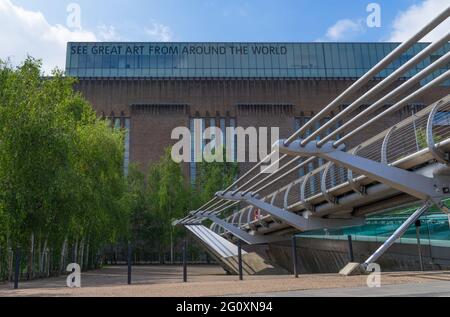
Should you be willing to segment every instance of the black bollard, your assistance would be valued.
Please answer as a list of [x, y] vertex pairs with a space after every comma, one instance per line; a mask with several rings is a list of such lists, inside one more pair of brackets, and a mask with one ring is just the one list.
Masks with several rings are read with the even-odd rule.
[[293, 266], [293, 270], [295, 278], [298, 278], [299, 276], [298, 270], [297, 253], [297, 239], [295, 235], [292, 238], [292, 248]]
[[241, 240], [238, 240], [238, 257], [239, 275], [239, 280], [242, 281], [243, 279], [243, 273], [242, 256], [242, 244]]
[[14, 289], [18, 289], [19, 288], [20, 270], [20, 256], [21, 258], [20, 250], [21, 249], [17, 248], [15, 256], [15, 267], [14, 284]]
[[348, 246], [349, 256], [350, 262], [354, 263], [354, 256], [353, 249], [352, 236], [350, 235], [348, 235]]
[[127, 258], [128, 274], [128, 285], [131, 285], [132, 283], [132, 247], [130, 241], [128, 244], [128, 254]]
[[187, 240], [185, 239], [183, 243], [183, 250], [182, 248], [183, 256], [183, 282], [186, 283], [187, 283]]
[[417, 241], [418, 251], [420, 266], [421, 271], [424, 271], [424, 267], [422, 254], [421, 243], [420, 233], [421, 221], [419, 220], [417, 220], [415, 224], [416, 230], [416, 235]]

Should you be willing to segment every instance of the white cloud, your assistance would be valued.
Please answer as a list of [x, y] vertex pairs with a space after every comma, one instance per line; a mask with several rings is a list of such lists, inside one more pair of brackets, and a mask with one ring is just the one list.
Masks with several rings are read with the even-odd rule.
[[163, 24], [155, 22], [152, 22], [152, 26], [144, 29], [146, 34], [151, 37], [152, 40], [157, 41], [168, 42], [172, 40], [173, 36], [173, 34], [170, 28], [170, 27], [167, 26]]
[[325, 40], [334, 41], [338, 41], [347, 40], [363, 32], [364, 31], [363, 20], [357, 20], [343, 19], [338, 21], [332, 26], [328, 29], [326, 35]]
[[9, 58], [15, 66], [25, 58], [27, 54], [43, 60], [43, 69], [47, 75], [53, 68], [58, 67], [61, 69], [65, 69], [66, 47], [68, 41], [95, 41], [111, 39], [116, 36], [114, 28], [105, 26], [100, 26], [97, 34], [91, 31], [85, 30], [72, 30], [60, 24], [51, 25], [40, 11], [31, 11], [15, 5], [9, 0], [0, 0], [0, 19], [1, 23], [0, 34], [0, 58], [5, 59]]
[[[401, 42], [406, 40], [415, 34], [424, 26], [450, 5], [448, 0], [423, 0], [420, 4], [411, 6], [405, 11], [400, 13], [396, 18], [393, 24], [393, 31], [389, 37], [389, 41], [397, 42]], [[450, 20], [448, 17], [447, 20], [423, 39], [421, 41], [433, 41], [439, 39], [450, 30]]]
[[117, 34], [114, 26], [109, 26], [102, 24], [103, 25], [99, 25], [97, 29], [98, 37], [100, 40], [105, 41], [115, 41], [119, 40], [119, 36]]

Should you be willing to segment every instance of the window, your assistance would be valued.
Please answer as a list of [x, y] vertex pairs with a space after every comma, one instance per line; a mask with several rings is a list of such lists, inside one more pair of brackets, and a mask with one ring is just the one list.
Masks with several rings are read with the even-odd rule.
[[125, 118], [124, 128], [125, 130], [125, 138], [124, 151], [125, 149], [124, 158], [124, 175], [127, 176], [129, 171], [130, 153], [130, 131], [131, 127], [130, 118]]
[[[191, 118], [189, 126], [191, 134], [191, 153], [190, 174], [191, 184], [194, 185], [197, 177], [197, 165], [196, 161], [202, 160], [198, 156], [203, 154], [204, 149], [208, 141], [203, 139], [203, 141], [198, 149], [195, 147], [198, 146], [196, 138], [200, 135], [204, 135], [206, 129], [212, 127], [219, 127], [222, 131], [222, 143], [225, 149], [230, 153], [232, 153], [232, 158], [235, 162], [237, 159], [236, 142], [237, 142], [235, 134], [228, 136], [226, 128], [231, 127], [235, 128], [236, 126], [235, 119], [229, 118], [219, 118], [217, 122], [215, 118], [210, 118]], [[200, 120], [200, 132], [195, 130], [195, 120]], [[216, 136], [211, 135], [211, 139], [214, 140]], [[196, 153], [199, 149], [200, 153]]]
[[[184, 49], [190, 43], [168, 44], [138, 43], [144, 47], [141, 54], [129, 55], [125, 53], [125, 45], [115, 43], [115, 47], [122, 45], [122, 51], [116, 50], [114, 54], [90, 54], [93, 43], [84, 43], [83, 46], [87, 46], [86, 53], [68, 54], [67, 59], [67, 72], [76, 77], [94, 76], [118, 76], [159, 77], [163, 76], [188, 77], [289, 77], [339, 78], [344, 77], [351, 78], [360, 77], [399, 45], [395, 43], [311, 43], [261, 44], [261, 48], [255, 48], [256, 43], [239, 43], [233, 44], [235, 51], [238, 47], [240, 52], [249, 52], [244, 54], [238, 53], [233, 54], [229, 48], [231, 44], [225, 43], [214, 44], [214, 50], [205, 50], [204, 54], [187, 53]], [[403, 64], [409, 60], [429, 44], [420, 43], [415, 45], [404, 54], [392, 62], [378, 77], [386, 77]], [[404, 77], [411, 77], [426, 66], [442, 57], [450, 49], [450, 44], [446, 44], [408, 72]], [[450, 67], [446, 65], [421, 83], [425, 84]], [[212, 43], [199, 43], [198, 45], [208, 47]], [[124, 55], [117, 55], [120, 51]], [[450, 81], [443, 85], [449, 85]]]
[[433, 123], [433, 126], [450, 126], [450, 112], [440, 112], [436, 113]]

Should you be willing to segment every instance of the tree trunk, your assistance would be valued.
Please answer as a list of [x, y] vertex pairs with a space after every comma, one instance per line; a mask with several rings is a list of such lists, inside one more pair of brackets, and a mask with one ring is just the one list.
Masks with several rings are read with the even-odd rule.
[[78, 239], [76, 239], [75, 244], [73, 250], [73, 263], [78, 263]]
[[173, 231], [171, 228], [170, 235], [170, 261], [173, 266], [174, 256], [173, 234]]
[[8, 239], [7, 244], [7, 259], [8, 271], [8, 281], [12, 281], [13, 275], [13, 259], [14, 255], [13, 251], [11, 247], [11, 243], [10, 239]]
[[86, 252], [84, 264], [86, 270], [89, 270], [89, 250], [90, 252], [89, 239], [86, 245]]
[[65, 265], [64, 261], [67, 245], [68, 239], [67, 241], [67, 236], [66, 236], [63, 243], [60, 256], [60, 261], [59, 270], [60, 274], [64, 274], [62, 273], [65, 272], [64, 263]]
[[83, 238], [80, 243], [81, 243], [80, 249], [79, 264], [81, 269], [83, 269], [84, 255], [84, 238]]
[[33, 279], [34, 275], [34, 244], [35, 238], [34, 233], [35, 232], [31, 233], [30, 242], [30, 251], [28, 261], [28, 280], [29, 280]]
[[37, 248], [38, 254], [37, 253], [38, 267], [38, 277], [41, 277], [42, 269], [41, 256], [42, 258], [42, 243], [41, 236], [39, 236]]
[[49, 277], [51, 276], [52, 268], [52, 249], [47, 249], [47, 257], [46, 255], [47, 261], [47, 277]]
[[48, 241], [47, 238], [45, 238], [43, 247], [41, 253], [39, 268], [39, 271], [43, 274], [45, 274], [45, 258], [47, 246]]

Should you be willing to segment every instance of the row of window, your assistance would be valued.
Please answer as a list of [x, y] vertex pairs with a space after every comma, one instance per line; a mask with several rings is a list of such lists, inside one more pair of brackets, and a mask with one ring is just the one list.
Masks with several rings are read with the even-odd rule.
[[[212, 55], [80, 55], [68, 55], [67, 66], [66, 70], [69, 75], [77, 77], [89, 76], [132, 76], [136, 77], [145, 76], [171, 77], [175, 76], [238, 76], [278, 76], [289, 77], [293, 76], [308, 77], [359, 77], [393, 50], [398, 44], [387, 43], [311, 43], [309, 44], [285, 44], [288, 48], [286, 55], [242, 55], [234, 54]], [[382, 78], [403, 64], [428, 45], [420, 42], [412, 48], [405, 54], [388, 66], [386, 73], [381, 75]], [[450, 43], [420, 63], [408, 76], [422, 69], [441, 56], [450, 49]]]
[[124, 171], [124, 175], [128, 175], [129, 170], [130, 158], [130, 135], [131, 125], [130, 118], [124, 117], [111, 117], [107, 119], [110, 120], [111, 126], [117, 129], [124, 129], [125, 131], [124, 146], [124, 160], [123, 165]]
[[[159, 70], [143, 69], [136, 70], [128, 69], [80, 69], [78, 70], [68, 69], [68, 76], [85, 77], [124, 77], [173, 78], [243, 78], [358, 78], [364, 75], [368, 69], [328, 69], [316, 70], [286, 69], [229, 69], [225, 70], [211, 69], [183, 69], [171, 70], [157, 69]], [[446, 69], [441, 69], [429, 76], [425, 83], [444, 73]], [[376, 78], [385, 78], [394, 71], [388, 69], [381, 72]], [[409, 78], [416, 74], [418, 70], [414, 69], [406, 73], [405, 78]], [[448, 86], [448, 82], [445, 84]]]
[[[231, 152], [235, 161], [237, 160], [237, 141], [235, 135], [230, 138], [225, 132], [227, 127], [236, 128], [236, 120], [233, 118], [190, 118], [191, 144], [191, 157], [193, 161], [190, 165], [190, 174], [192, 183], [195, 182], [197, 174], [197, 164], [194, 162], [198, 159], [199, 151], [200, 150], [202, 154], [207, 141], [203, 139], [199, 149], [195, 148], [198, 135], [195, 124], [197, 119], [202, 136], [206, 129], [212, 127], [218, 127], [224, 132], [220, 143]], [[124, 142], [124, 174], [128, 174], [130, 159], [130, 118], [124, 117], [113, 117], [108, 119], [113, 127], [119, 129], [124, 129], [126, 132]], [[299, 170], [299, 177], [303, 176], [324, 164], [324, 160], [320, 159], [315, 162], [312, 162]], [[435, 121], [435, 125], [441, 125], [450, 126], [450, 112], [439, 112], [436, 116]], [[294, 119], [294, 124], [295, 132], [304, 126], [312, 117], [300, 117]], [[330, 118], [324, 118], [313, 126], [307, 131], [305, 136], [309, 135], [314, 131], [327, 122]], [[413, 105], [408, 108], [408, 112], [415, 113], [422, 109], [424, 105]], [[312, 192], [319, 190], [317, 182], [311, 181], [309, 190]], [[340, 126], [339, 122], [334, 127], [330, 127], [324, 134], [328, 134], [333, 130]], [[334, 170], [330, 174], [335, 175]], [[316, 140], [320, 140], [320, 135]]]
[[[190, 173], [191, 183], [195, 184], [197, 173], [197, 165], [196, 161], [200, 160], [199, 156], [203, 155], [204, 148], [209, 140], [207, 141], [202, 138], [202, 142], [198, 142], [198, 137], [204, 135], [206, 129], [213, 127], [218, 127], [223, 131], [222, 135], [222, 139], [219, 143], [223, 145], [223, 148], [228, 150], [232, 155], [234, 160], [237, 160], [236, 136], [230, 136], [225, 133], [227, 127], [236, 128], [236, 121], [232, 118], [194, 118], [190, 119], [191, 145], [191, 154]], [[215, 136], [211, 135], [211, 139], [214, 140]], [[199, 128], [199, 132], [195, 130]]]

